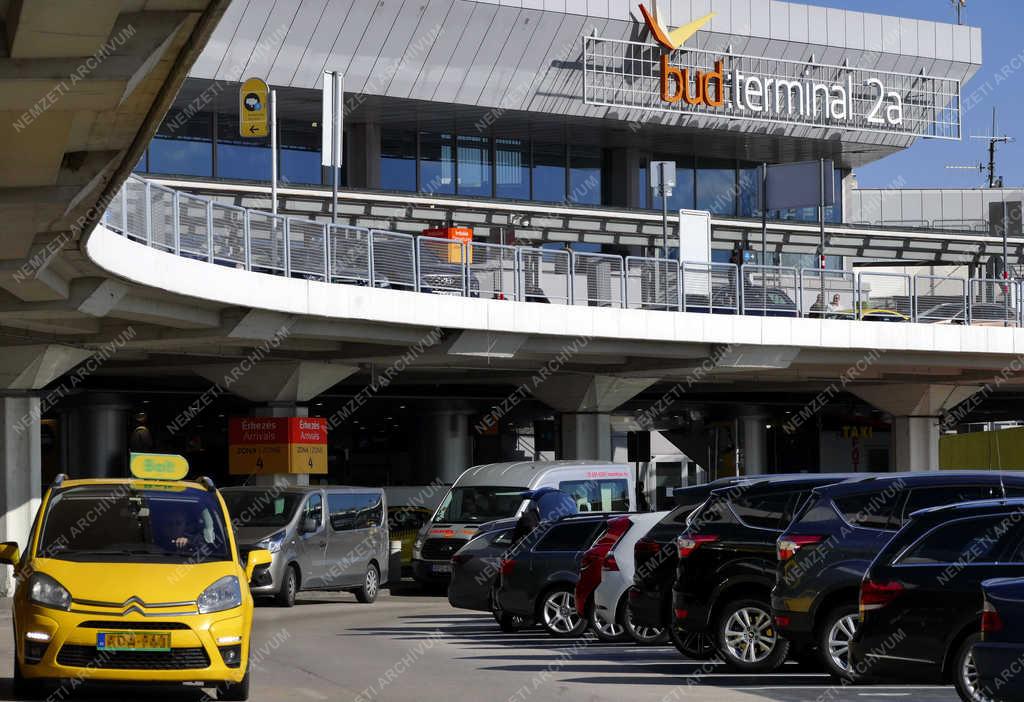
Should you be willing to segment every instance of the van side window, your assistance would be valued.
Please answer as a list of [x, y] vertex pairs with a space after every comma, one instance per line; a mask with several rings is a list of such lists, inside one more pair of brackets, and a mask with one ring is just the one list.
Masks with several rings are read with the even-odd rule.
[[307, 500], [304, 510], [303, 519], [313, 519], [318, 530], [323, 522], [323, 511], [322, 498], [320, 494], [312, 494]]
[[332, 530], [336, 532], [350, 530], [356, 528], [356, 519], [358, 511], [358, 506], [354, 495], [347, 493], [328, 493], [328, 499], [329, 517]]
[[383, 517], [383, 510], [381, 497], [379, 493], [353, 494], [356, 503], [357, 511], [354, 528], [361, 529], [381, 526]]
[[628, 482], [626, 479], [595, 479], [593, 480], [584, 480], [564, 481], [559, 484], [559, 490], [568, 494], [576, 501], [579, 512], [601, 512], [628, 511], [629, 507]]

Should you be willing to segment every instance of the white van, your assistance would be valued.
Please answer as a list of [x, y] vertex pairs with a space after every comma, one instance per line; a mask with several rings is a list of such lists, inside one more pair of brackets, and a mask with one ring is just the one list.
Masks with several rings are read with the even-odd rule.
[[423, 585], [439, 585], [447, 582], [451, 573], [450, 557], [474, 535], [481, 524], [494, 520], [518, 516], [525, 505], [523, 493], [543, 487], [557, 488], [574, 497], [580, 512], [636, 512], [635, 478], [631, 466], [607, 462], [562, 460], [549, 462], [513, 462], [479, 465], [466, 470], [455, 482], [430, 520], [421, 529], [413, 547], [412, 562], [414, 578]]

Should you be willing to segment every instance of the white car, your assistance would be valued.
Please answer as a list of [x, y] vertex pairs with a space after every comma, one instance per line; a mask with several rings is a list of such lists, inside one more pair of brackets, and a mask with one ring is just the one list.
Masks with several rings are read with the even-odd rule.
[[612, 548], [602, 567], [600, 583], [593, 594], [593, 606], [591, 610], [591, 628], [600, 639], [610, 641], [632, 638], [636, 643], [647, 644], [667, 640], [667, 635], [662, 627], [633, 626], [628, 603], [628, 592], [633, 583], [635, 566], [634, 547], [668, 512], [657, 512], [627, 515], [632, 524]]

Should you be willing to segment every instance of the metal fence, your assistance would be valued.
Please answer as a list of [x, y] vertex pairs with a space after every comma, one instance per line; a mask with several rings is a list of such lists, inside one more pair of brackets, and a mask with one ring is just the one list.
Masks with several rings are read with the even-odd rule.
[[323, 224], [307, 218], [281, 216], [220, 203], [160, 186], [132, 175], [109, 204], [103, 223], [131, 239], [166, 252], [219, 265], [317, 281], [493, 299], [670, 311], [948, 324], [1022, 326], [1021, 283], [1015, 280], [946, 277], [874, 271], [824, 270], [722, 263], [678, 262], [674, 260], [458, 241], [343, 225]]

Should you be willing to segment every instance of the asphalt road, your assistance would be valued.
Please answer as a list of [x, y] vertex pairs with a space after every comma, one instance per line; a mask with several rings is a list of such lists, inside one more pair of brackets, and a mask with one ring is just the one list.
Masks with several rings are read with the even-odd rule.
[[[803, 672], [792, 663], [781, 673], [765, 676], [733, 675], [717, 665], [683, 660], [673, 648], [602, 644], [593, 639], [557, 640], [538, 629], [510, 635], [501, 633], [489, 615], [451, 609], [444, 597], [383, 593], [374, 605], [360, 605], [351, 594], [301, 594], [294, 609], [260, 606], [256, 612], [252, 701], [413, 702], [448, 700], [455, 702], [523, 702], [527, 700], [581, 702], [668, 702], [685, 701], [731, 702], [776, 701], [841, 702], [905, 699], [915, 702], [954, 702], [958, 699], [951, 687], [882, 685], [835, 687], [825, 675]], [[203, 690], [80, 687], [74, 691], [73, 698], [99, 700], [204, 700]], [[0, 675], [9, 676], [12, 641], [6, 635], [0, 639]], [[12, 700], [9, 677], [0, 677], [0, 700]], [[0, 609], [0, 631], [10, 631], [8, 609]]]

